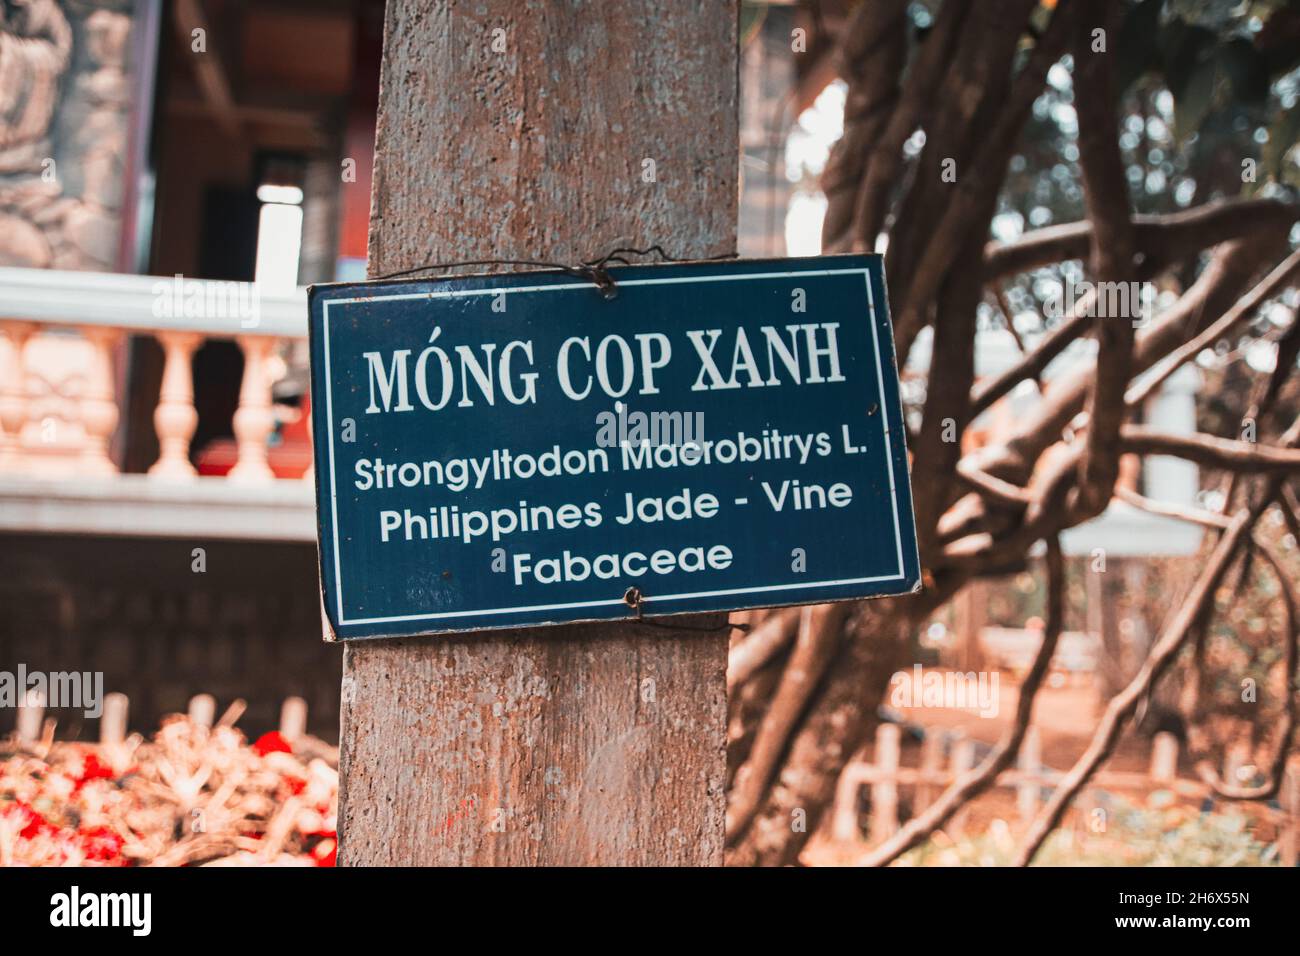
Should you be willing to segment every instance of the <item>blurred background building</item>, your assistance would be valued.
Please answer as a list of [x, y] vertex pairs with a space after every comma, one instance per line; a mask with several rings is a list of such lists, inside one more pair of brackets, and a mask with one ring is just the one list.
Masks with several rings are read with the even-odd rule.
[[[147, 727], [199, 691], [250, 701], [246, 723], [253, 732], [273, 725], [285, 695], [306, 697], [314, 731], [335, 737], [341, 655], [320, 643], [305, 369], [306, 284], [363, 275], [382, 39], [382, 0], [242, 2], [238, 0], [31, 0], [0, 5], [0, 601], [0, 663], [49, 670], [104, 670], [106, 688], [130, 695], [133, 724]], [[62, 733], [77, 734], [78, 714], [58, 714]], [[0, 733], [14, 720], [0, 712]]]

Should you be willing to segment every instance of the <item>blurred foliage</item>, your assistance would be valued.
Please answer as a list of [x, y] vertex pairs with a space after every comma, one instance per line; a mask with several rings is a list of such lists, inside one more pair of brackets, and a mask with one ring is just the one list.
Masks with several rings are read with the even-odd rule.
[[[1256, 560], [1236, 564], [1219, 590], [1206, 641], [1206, 697], [1199, 704], [1207, 719], [1240, 718], [1262, 728], [1274, 728], [1281, 715], [1284, 676], [1285, 620], [1280, 583], [1264, 561]], [[1113, 560], [1104, 574], [1125, 574], [1125, 588], [1117, 614], [1123, 643], [1133, 653], [1116, 667], [1126, 681], [1133, 674], [1150, 642], [1155, 640], [1170, 611], [1184, 595], [1200, 563], [1194, 558], [1143, 556], [1127, 575]], [[987, 592], [987, 625], [1018, 628], [1046, 613], [1046, 587], [1037, 563], [1033, 569], [992, 582]], [[1067, 558], [1066, 630], [1091, 631], [1087, 575], [1094, 574], [1091, 557]], [[1300, 582], [1300, 550], [1275, 508], [1262, 519], [1255, 537], [1273, 548], [1293, 582]], [[916, 659], [935, 664], [938, 657], [929, 649], [952, 638], [957, 626], [955, 606], [949, 603], [918, 629], [914, 651]], [[1162, 681], [1161, 688], [1178, 688], [1189, 678], [1192, 649], [1187, 646]], [[1214, 724], [1226, 739], [1212, 732], [1212, 744], [1223, 745], [1231, 734], [1231, 725]], [[1215, 507], [1220, 503], [1213, 490], [1202, 493], [1204, 507]], [[1243, 699], [1246, 680], [1253, 681], [1254, 700]], [[1266, 750], [1274, 744], [1270, 732], [1263, 737]]]
[[1300, 186], [1299, 168], [1282, 164], [1286, 154], [1295, 146], [1300, 112], [1296, 108], [1296, 68], [1300, 63], [1300, 4], [1278, 0], [1259, 2], [1231, 2], [1224, 0], [1143, 0], [1129, 6], [1119, 41], [1123, 88], [1128, 89], [1140, 82], [1155, 79], [1173, 95], [1174, 129], [1181, 144], [1196, 136], [1203, 156], [1225, 139], [1235, 148], [1246, 133], [1252, 143], [1263, 145], [1262, 156], [1237, 154], [1238, 163], [1247, 158], [1262, 159], [1267, 178]]
[[[1140, 618], [1141, 630], [1148, 634], [1154, 634], [1172, 599], [1185, 588], [1190, 576], [1187, 559], [1183, 558], [1151, 555], [1141, 557], [1140, 574], [1126, 577], [1125, 604], [1120, 617], [1133, 616]], [[1032, 618], [1044, 619], [1046, 612], [1046, 588], [1039, 562], [1031, 562], [1030, 569], [1002, 578], [990, 579], [985, 616], [989, 627], [1021, 628]], [[1066, 608], [1064, 629], [1068, 631], [1084, 631], [1089, 629], [1087, 575], [1092, 573], [1093, 558], [1089, 556], [1067, 556]], [[956, 625], [952, 605], [947, 605], [931, 619], [950, 629]], [[1141, 588], [1131, 588], [1136, 581]]]
[[[1054, 831], [1034, 861], [1038, 866], [1278, 866], [1276, 846], [1258, 840], [1251, 818], [1238, 812], [1200, 812], [1175, 804], [1169, 791], [1154, 791], [1144, 807], [1105, 793], [1110, 822], [1105, 833]], [[1006, 822], [996, 819], [982, 834], [955, 842], [942, 833], [906, 855], [895, 865], [912, 866], [1010, 866], [1015, 857], [1019, 844]]]
[[[1295, 202], [1300, 195], [1300, 164], [1295, 150], [1300, 132], [1300, 0], [1136, 0], [1127, 4], [1115, 51], [1120, 59], [1120, 138], [1134, 210], [1141, 214], [1168, 213], [1228, 196], [1263, 195]], [[1050, 71], [1047, 87], [1036, 103], [1008, 172], [994, 224], [994, 238], [1008, 240], [1030, 229], [1084, 218], [1070, 58], [1066, 57]], [[1041, 307], [1057, 283], [1082, 279], [1082, 263], [1073, 262], [1041, 270], [1011, 285], [1006, 291], [1018, 324], [1028, 331], [1045, 326]], [[985, 324], [1001, 322], [990, 307], [984, 316]], [[1195, 276], [1189, 272], [1182, 275], [1183, 285]]]
[[[1280, 719], [1284, 682], [1285, 624], [1280, 582], [1263, 561], [1255, 560], [1240, 564], [1216, 594], [1216, 606], [1206, 644], [1206, 672], [1210, 680], [1209, 699], [1202, 703], [1209, 713], [1242, 718], [1269, 729]], [[1293, 539], [1286, 531], [1276, 510], [1263, 519], [1256, 537], [1273, 545], [1292, 581], [1300, 581], [1300, 554]], [[1243, 681], [1253, 681], [1256, 700], [1244, 699]]]

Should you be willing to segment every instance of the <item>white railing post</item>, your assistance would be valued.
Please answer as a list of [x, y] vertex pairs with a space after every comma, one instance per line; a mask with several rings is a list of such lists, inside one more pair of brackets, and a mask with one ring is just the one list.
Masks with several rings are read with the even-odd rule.
[[121, 745], [125, 741], [129, 703], [127, 696], [120, 693], [110, 693], [105, 696], [100, 725], [100, 743], [109, 747]]
[[832, 837], [838, 842], [845, 843], [857, 841], [861, 836], [858, 819], [858, 800], [861, 781], [858, 771], [861, 765], [862, 756], [860, 753], [856, 758], [848, 763], [841, 772], [837, 783], [831, 823]]
[[[308, 329], [304, 289], [263, 290], [246, 283], [220, 283], [223, 300], [255, 298], [259, 314], [253, 326], [233, 325], [226, 310], [189, 310], [187, 294], [210, 291], [181, 281], [149, 276], [0, 267], [0, 452], [0, 481], [10, 481], [9, 494], [31, 494], [31, 480], [44, 474], [68, 483], [114, 476], [122, 482], [111, 495], [154, 495], [154, 491], [133, 491], [144, 476], [124, 475], [112, 456], [114, 438], [120, 423], [116, 352], [127, 335], [153, 335], [160, 344], [164, 358], [157, 402], [150, 412], [158, 439], [158, 458], [147, 467], [151, 479], [191, 483], [198, 497], [214, 494], [213, 482], [200, 482], [191, 458], [198, 423], [193, 358], [204, 341], [235, 340], [246, 361], [233, 425], [237, 459], [226, 478], [242, 484], [275, 485], [268, 444], [276, 424], [271, 385], [282, 369], [276, 348], [287, 340], [302, 342]], [[39, 521], [57, 523], [62, 517], [45, 513]], [[6, 502], [0, 496], [0, 524], [6, 520]], [[149, 485], [165, 498], [171, 494], [151, 481]], [[309, 467], [300, 489], [314, 479]]]
[[165, 361], [158, 405], [153, 416], [160, 447], [159, 459], [149, 468], [149, 474], [160, 478], [182, 480], [196, 477], [197, 473], [189, 459], [190, 443], [197, 425], [198, 415], [194, 406], [193, 381], [191, 361], [194, 352], [203, 339], [198, 333], [159, 331], [157, 337], [164, 350]]
[[[950, 780], [956, 782], [974, 767], [976, 762], [975, 740], [964, 736], [954, 742], [950, 758]], [[950, 834], [963, 834], [968, 816], [968, 807], [964, 805], [962, 809], [953, 814], [947, 829]]]
[[240, 391], [239, 406], [235, 414], [233, 424], [238, 450], [238, 461], [228, 476], [235, 481], [261, 482], [273, 480], [273, 473], [268, 464], [268, 440], [274, 426], [269, 377], [267, 371], [269, 357], [276, 340], [268, 336], [241, 336], [238, 340], [245, 356], [245, 367]]
[[113, 365], [113, 350], [124, 334], [121, 329], [99, 326], [84, 326], [81, 330], [91, 350], [85, 388], [81, 403], [81, 420], [85, 436], [81, 458], [81, 467], [90, 474], [109, 475], [116, 474], [118, 470], [109, 456], [109, 446], [118, 422], [118, 412]]

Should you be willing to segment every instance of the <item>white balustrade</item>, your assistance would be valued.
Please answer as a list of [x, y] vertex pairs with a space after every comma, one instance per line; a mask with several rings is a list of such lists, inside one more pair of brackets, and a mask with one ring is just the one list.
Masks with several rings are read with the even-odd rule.
[[244, 354], [245, 364], [238, 408], [234, 416], [233, 427], [238, 444], [238, 461], [230, 473], [231, 480], [243, 482], [257, 482], [270, 480], [273, 476], [268, 460], [268, 440], [274, 428], [270, 376], [266, 373], [273, 341], [263, 337], [241, 336], [238, 340]]
[[154, 413], [154, 423], [160, 447], [159, 459], [149, 468], [149, 474], [163, 479], [186, 480], [197, 476], [197, 472], [189, 460], [190, 442], [199, 421], [194, 404], [192, 362], [193, 354], [201, 343], [201, 336], [195, 333], [170, 331], [157, 333], [164, 352], [164, 366], [158, 405]]
[[163, 348], [164, 364], [158, 400], [152, 416], [160, 454], [148, 470], [150, 481], [192, 483], [198, 475], [190, 459], [190, 446], [198, 421], [194, 396], [193, 355], [207, 339], [236, 340], [246, 359], [233, 425], [238, 458], [228, 477], [241, 485], [273, 482], [267, 444], [276, 425], [271, 394], [276, 349], [286, 340], [306, 337], [306, 301], [302, 290], [270, 295], [248, 285], [143, 276], [0, 268], [0, 475], [94, 478], [117, 475], [113, 443], [119, 424], [121, 346], [133, 335], [153, 335]]
[[110, 456], [110, 445], [119, 417], [116, 395], [113, 357], [116, 347], [124, 338], [121, 330], [97, 326], [82, 328], [82, 335], [91, 346], [81, 403], [81, 420], [83, 431], [81, 473], [92, 475], [111, 475], [118, 471]]

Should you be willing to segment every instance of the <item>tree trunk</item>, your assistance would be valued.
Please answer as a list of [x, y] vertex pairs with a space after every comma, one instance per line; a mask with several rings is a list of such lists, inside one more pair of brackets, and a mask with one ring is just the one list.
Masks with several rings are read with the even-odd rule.
[[[388, 0], [368, 265], [372, 275], [448, 260], [506, 258], [579, 262], [620, 246], [661, 244], [674, 257], [703, 257], [735, 252], [737, 208], [737, 21], [735, 3], [573, 4], [544, 0], [522, 6], [509, 0]], [[341, 863], [353, 865], [598, 864], [714, 865], [723, 860], [727, 636], [623, 624], [600, 624], [348, 645], [344, 660], [339, 813]], [[714, 614], [694, 624], [724, 623]]]
[[832, 801], [839, 774], [848, 760], [861, 748], [874, 727], [876, 710], [891, 676], [902, 663], [908, 617], [905, 599], [885, 599], [862, 604], [825, 676], [822, 688], [798, 732], [794, 735], [785, 760], [760, 809], [741, 840], [727, 850], [728, 866], [777, 866], [797, 864], [798, 857]]

